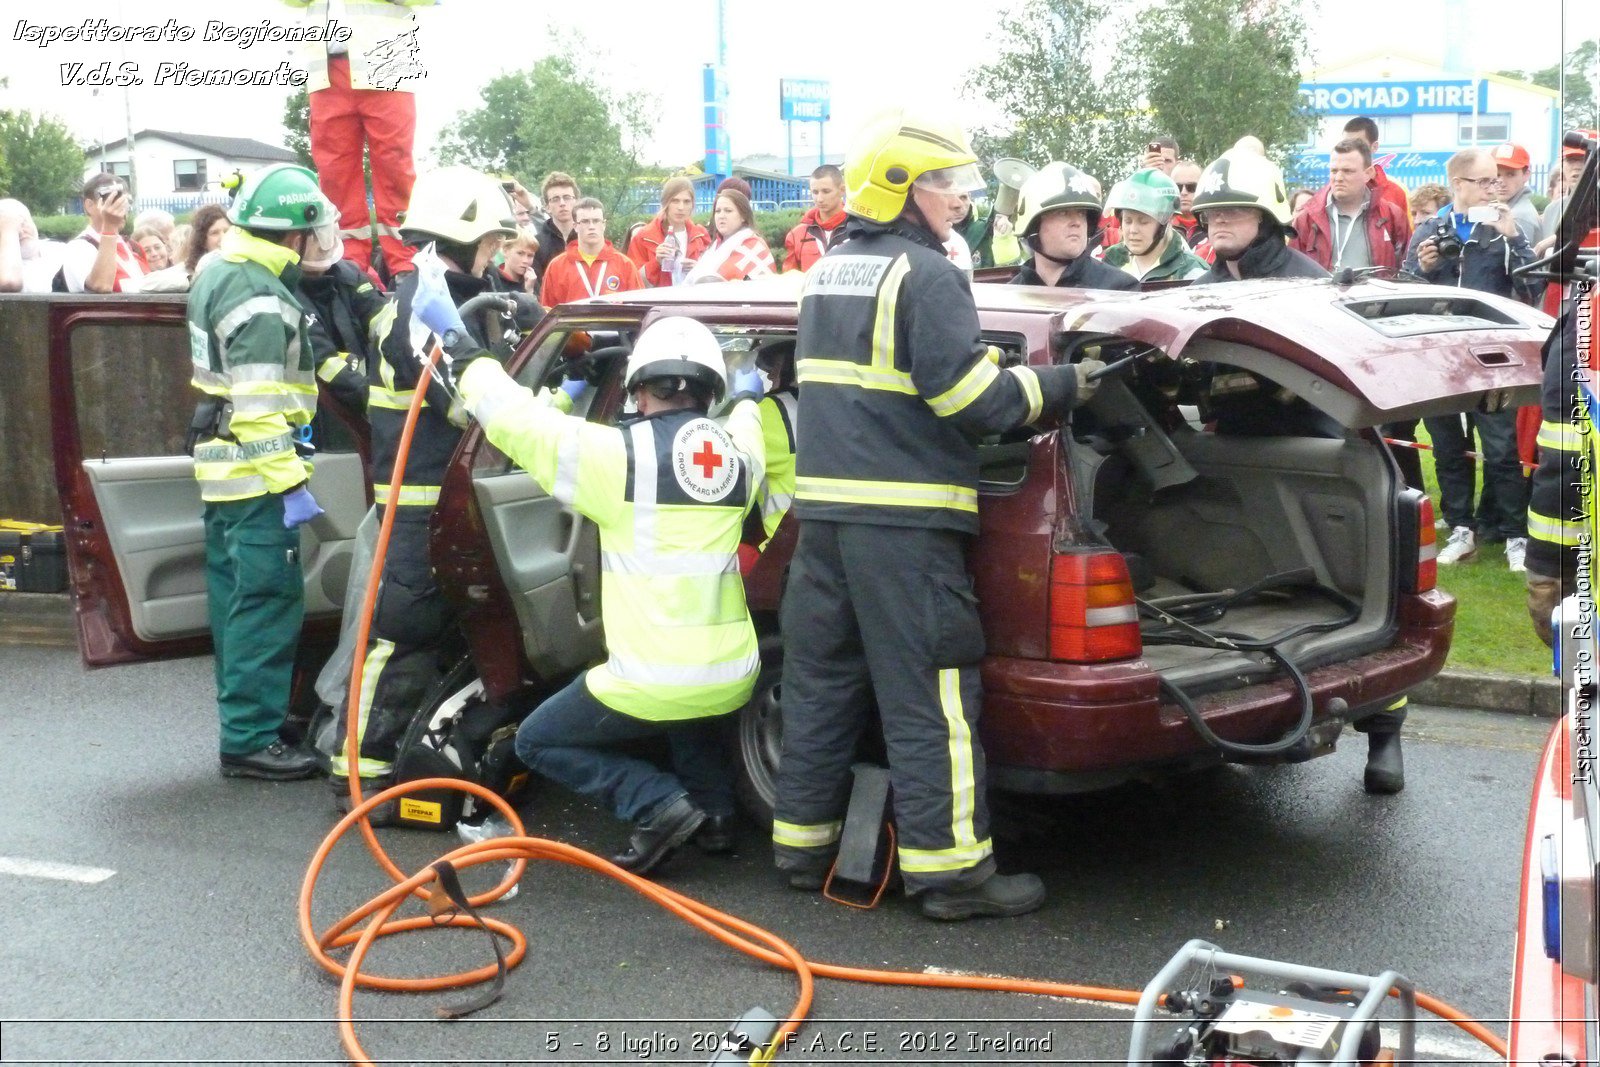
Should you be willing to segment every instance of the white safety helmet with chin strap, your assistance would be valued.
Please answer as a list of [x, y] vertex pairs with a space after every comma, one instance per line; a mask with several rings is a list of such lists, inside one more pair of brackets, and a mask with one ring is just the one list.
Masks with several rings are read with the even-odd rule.
[[708, 327], [697, 320], [680, 315], [657, 320], [643, 331], [629, 356], [625, 371], [625, 388], [630, 392], [640, 385], [653, 380], [679, 379], [704, 385], [712, 391], [711, 403], [719, 401], [728, 391], [726, 363], [720, 346]]
[[416, 178], [408, 205], [401, 218], [401, 233], [411, 243], [424, 243], [431, 239], [466, 246], [476, 245], [485, 235], [496, 233], [508, 237], [516, 236], [515, 210], [509, 197], [499, 180], [466, 166], [451, 166], [423, 173]]

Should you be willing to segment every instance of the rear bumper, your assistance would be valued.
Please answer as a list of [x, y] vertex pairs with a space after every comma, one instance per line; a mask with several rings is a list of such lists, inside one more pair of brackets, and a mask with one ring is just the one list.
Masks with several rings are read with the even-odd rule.
[[[1067, 792], [1113, 784], [1151, 770], [1214, 762], [1221, 757], [1196, 734], [1180, 707], [1160, 701], [1157, 674], [1142, 660], [1114, 664], [1082, 665], [991, 656], [983, 665], [985, 696], [982, 735], [993, 780], [1002, 787]], [[1354, 710], [1372, 711], [1440, 671], [1450, 647], [1456, 601], [1438, 590], [1400, 598], [1397, 634], [1388, 647], [1308, 672], [1316, 721], [1328, 720], [1327, 704], [1338, 697]], [[1256, 684], [1210, 693], [1194, 701], [1207, 723], [1221, 738], [1257, 744], [1278, 738], [1297, 721], [1300, 706], [1292, 682], [1282, 677]]]

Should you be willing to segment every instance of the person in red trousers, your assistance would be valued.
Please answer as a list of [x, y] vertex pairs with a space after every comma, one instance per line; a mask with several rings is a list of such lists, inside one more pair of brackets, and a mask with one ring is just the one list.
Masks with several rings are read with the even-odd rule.
[[[399, 237], [400, 215], [408, 204], [415, 175], [413, 152], [416, 110], [413, 89], [426, 75], [417, 47], [416, 7], [433, 6], [438, 0], [285, 0], [290, 6], [304, 10], [307, 24], [324, 26], [323, 39], [303, 42], [300, 58], [307, 70], [310, 105], [310, 149], [321, 189], [339, 210], [347, 257], [366, 270], [371, 267], [374, 236], [381, 248], [383, 263], [390, 278], [411, 268], [412, 250]], [[374, 227], [363, 170], [364, 155], [370, 158]]]

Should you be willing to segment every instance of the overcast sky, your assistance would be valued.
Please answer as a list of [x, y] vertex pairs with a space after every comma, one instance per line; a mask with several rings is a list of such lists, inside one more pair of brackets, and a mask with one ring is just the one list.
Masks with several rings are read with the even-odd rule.
[[[0, 107], [40, 109], [60, 116], [84, 142], [120, 139], [128, 127], [247, 136], [278, 143], [285, 87], [204, 88], [146, 85], [126, 91], [62, 85], [63, 64], [136, 63], [151, 82], [159, 62], [187, 62], [197, 67], [271, 69], [292, 56], [289, 44], [258, 44], [248, 49], [200, 40], [208, 19], [243, 27], [264, 20], [294, 25], [301, 15], [279, 0], [71, 0], [50, 4], [7, 2], [0, 18], [0, 72], [11, 84], [0, 92]], [[874, 110], [899, 98], [946, 105], [969, 126], [984, 116], [983, 106], [959, 98], [968, 68], [997, 50], [981, 2], [910, 4], [885, 0], [855, 0], [823, 6], [727, 0], [729, 127], [734, 158], [785, 152], [785, 130], [778, 118], [778, 78], [812, 78], [830, 81], [834, 121], [825, 130], [829, 152], [843, 150], [854, 127]], [[430, 74], [419, 90], [419, 154], [426, 158], [439, 133], [494, 74], [532, 66], [557, 32], [568, 53], [622, 89], [643, 89], [659, 97], [660, 120], [648, 148], [657, 161], [682, 166], [702, 155], [701, 70], [715, 54], [715, 0], [603, 0], [597, 3], [442, 0], [438, 7], [421, 9], [422, 58]], [[1600, 5], [1587, 0], [1320, 0], [1311, 31], [1317, 65], [1333, 64], [1387, 41], [1427, 59], [1443, 56], [1446, 12], [1460, 11], [1471, 31], [1465, 35], [1467, 61], [1485, 70], [1546, 67], [1582, 39], [1600, 34]], [[44, 48], [18, 39], [22, 24], [76, 23], [96, 16], [120, 25], [172, 19], [197, 30], [192, 43], [57, 44]], [[815, 124], [798, 124], [797, 166], [816, 153]]]

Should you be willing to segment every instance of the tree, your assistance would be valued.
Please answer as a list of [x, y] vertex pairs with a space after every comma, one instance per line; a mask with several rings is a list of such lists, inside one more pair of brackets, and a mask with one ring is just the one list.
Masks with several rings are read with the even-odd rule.
[[1111, 16], [1112, 7], [1097, 0], [1030, 0], [1018, 11], [1001, 15], [994, 39], [1002, 43], [993, 62], [970, 73], [967, 87], [999, 106], [1006, 116], [1004, 123], [978, 130], [973, 141], [981, 160], [1013, 155], [1037, 165], [1053, 160], [1067, 161], [1108, 183], [1122, 178], [1138, 153], [1141, 128], [1148, 124], [1134, 107], [1135, 95], [1125, 68], [1120, 63], [1098, 73], [1091, 65], [1092, 56], [1114, 54], [1119, 25]]
[[561, 170], [574, 175], [584, 192], [618, 208], [623, 205], [636, 178], [644, 173], [639, 154], [655, 118], [655, 101], [641, 93], [615, 94], [563, 56], [553, 55], [540, 59], [531, 69], [496, 77], [482, 89], [482, 106], [459, 114], [452, 130], [446, 132], [440, 152], [443, 161], [464, 163], [491, 172], [513, 174], [531, 186], [551, 170]]
[[58, 214], [68, 199], [80, 188], [85, 167], [84, 153], [63, 124], [47, 116], [37, 116], [27, 111], [0, 111], [0, 157], [5, 161], [0, 173], [4, 180], [0, 187], [0, 196], [14, 197], [30, 207], [37, 214]]
[[1562, 127], [1564, 131], [1576, 128], [1596, 129], [1600, 124], [1600, 43], [1592, 39], [1583, 42], [1564, 56], [1562, 62], [1533, 72], [1515, 71], [1500, 71], [1500, 75], [1562, 92]]
[[1243, 135], [1253, 134], [1267, 146], [1270, 155], [1283, 163], [1317, 117], [1303, 105], [1298, 89], [1310, 53], [1300, 0], [1161, 0], [1142, 13], [1133, 42], [1142, 94], [1159, 128], [1177, 139], [1185, 155], [1205, 163], [1229, 148]]
[[283, 121], [286, 131], [285, 146], [296, 154], [299, 162], [308, 168], [314, 168], [310, 150], [309, 94], [303, 85], [286, 99]]

